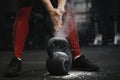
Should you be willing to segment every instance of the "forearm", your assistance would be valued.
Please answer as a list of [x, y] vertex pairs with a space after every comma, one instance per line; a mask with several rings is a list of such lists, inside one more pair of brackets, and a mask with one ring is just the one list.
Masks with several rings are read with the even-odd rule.
[[64, 9], [66, 2], [66, 0], [57, 0], [58, 2], [58, 8], [60, 9]]

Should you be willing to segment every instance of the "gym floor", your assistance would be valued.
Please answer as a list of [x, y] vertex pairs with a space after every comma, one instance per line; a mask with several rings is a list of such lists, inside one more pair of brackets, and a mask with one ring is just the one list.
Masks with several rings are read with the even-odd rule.
[[7, 67], [8, 64], [11, 59], [12, 55], [12, 50], [0, 50], [0, 80], [120, 80], [120, 50], [120, 46], [106, 46], [104, 47], [82, 47], [81, 49], [81, 53], [85, 55], [90, 61], [100, 66], [100, 71], [96, 72], [78, 71], [71, 70], [68, 75], [60, 76], [53, 76], [48, 74], [46, 69], [45, 64], [47, 56], [47, 54], [45, 50], [31, 49], [32, 50], [25, 49], [23, 55], [22, 59], [23, 61], [23, 69], [24, 73], [20, 76], [12, 78], [7, 78], [3, 77], [4, 72]]

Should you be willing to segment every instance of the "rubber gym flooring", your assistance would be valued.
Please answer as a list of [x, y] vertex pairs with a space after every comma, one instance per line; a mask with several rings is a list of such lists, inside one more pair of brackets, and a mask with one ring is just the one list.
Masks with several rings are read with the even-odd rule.
[[46, 63], [47, 54], [45, 50], [33, 49], [25, 49], [22, 58], [23, 62], [22, 67], [23, 65], [23, 71], [24, 71], [22, 75], [17, 77], [9, 78], [2, 77], [8, 64], [11, 59], [12, 55], [12, 50], [0, 50], [0, 80], [120, 80], [120, 46], [105, 46], [103, 47], [82, 47], [81, 49], [81, 53], [85, 55], [90, 61], [100, 66], [100, 71], [96, 72], [78, 71], [71, 70], [68, 75], [60, 76], [55, 76], [49, 75], [49, 74], [46, 69], [45, 63]]

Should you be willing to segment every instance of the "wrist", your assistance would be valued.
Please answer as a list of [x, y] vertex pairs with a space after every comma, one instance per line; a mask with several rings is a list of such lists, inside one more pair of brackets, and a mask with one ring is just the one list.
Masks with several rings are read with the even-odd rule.
[[65, 10], [65, 8], [63, 7], [59, 7], [56, 9]]
[[59, 9], [61, 13], [64, 13], [65, 12], [65, 8], [61, 7], [56, 8]]

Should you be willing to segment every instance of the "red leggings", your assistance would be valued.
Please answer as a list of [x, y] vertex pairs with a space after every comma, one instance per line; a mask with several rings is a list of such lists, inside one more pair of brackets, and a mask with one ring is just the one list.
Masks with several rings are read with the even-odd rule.
[[14, 20], [13, 31], [13, 42], [14, 50], [13, 54], [14, 52], [14, 57], [16, 57], [21, 58], [23, 51], [23, 50], [25, 43], [28, 33], [29, 28], [28, 21], [30, 14], [31, 10], [31, 6], [26, 6], [28, 7], [21, 8], [18, 10], [15, 21]]
[[[22, 56], [23, 50], [25, 43], [28, 33], [29, 29], [28, 21], [30, 14], [31, 10], [31, 6], [27, 6], [27, 7], [20, 8], [17, 13], [16, 18], [14, 22], [14, 25], [13, 30], [14, 28], [13, 36], [14, 40], [13, 38], [14, 52], [14, 57], [21, 58]], [[80, 49], [79, 45], [78, 36], [77, 30], [75, 24], [74, 20], [73, 22], [73, 17], [71, 17], [71, 19], [69, 21], [67, 26], [69, 26], [69, 34], [67, 38], [70, 44], [71, 49], [72, 51], [73, 57], [75, 57], [79, 55], [80, 55]], [[69, 9], [68, 12], [69, 13], [71, 14], [69, 15], [73, 15]]]
[[66, 9], [66, 14], [69, 14], [69, 18], [70, 17], [68, 21], [66, 32], [68, 32], [68, 36], [67, 39], [70, 45], [70, 46], [72, 53], [73, 57], [79, 56], [80, 54], [80, 47], [78, 37], [78, 33], [76, 25], [74, 20], [72, 11], [70, 9]]

